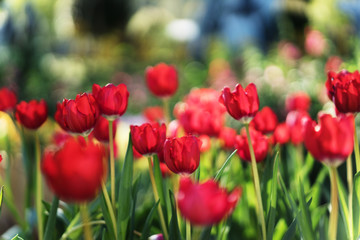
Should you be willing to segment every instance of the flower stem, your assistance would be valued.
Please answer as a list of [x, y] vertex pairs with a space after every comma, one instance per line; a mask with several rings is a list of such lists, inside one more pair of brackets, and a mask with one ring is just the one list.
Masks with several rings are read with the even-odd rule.
[[191, 240], [191, 224], [189, 220], [186, 220], [186, 240]]
[[109, 138], [110, 156], [110, 170], [111, 188], [111, 200], [113, 211], [114, 211], [116, 206], [115, 205], [115, 163], [114, 156], [113, 137], [113, 121], [115, 120], [108, 120], [109, 126]]
[[39, 136], [37, 132], [35, 132], [35, 142], [36, 162], [36, 205], [38, 232], [38, 236], [39, 240], [43, 240], [43, 228], [42, 209], [42, 187], [40, 163], [41, 159], [40, 155], [41, 155]]
[[[148, 159], [149, 169], [149, 173], [152, 186], [155, 200], [155, 202], [157, 202], [159, 201], [159, 197], [158, 193], [154, 176], [152, 163], [151, 156], [149, 156]], [[162, 209], [160, 203], [157, 208], [158, 208], [158, 211], [160, 219], [161, 226], [163, 231], [163, 235], [165, 240], [168, 240], [169, 238], [168, 234], [164, 217]]]
[[169, 98], [163, 98], [162, 101], [163, 101], [163, 105], [164, 117], [166, 119], [164, 119], [167, 126], [170, 122], [170, 118], [169, 105]]
[[[64, 234], [60, 239], [61, 240], [67, 239], [68, 236], [75, 231], [86, 226], [85, 225], [85, 223], [83, 223], [73, 227], [73, 228]], [[104, 225], [107, 223], [103, 220], [98, 220], [96, 221], [88, 222], [86, 225], [90, 226], [93, 225]]]
[[349, 215], [349, 233], [350, 239], [354, 239], [353, 234], [353, 206], [352, 208], [353, 202], [352, 200], [353, 196], [353, 176], [352, 161], [351, 156], [350, 154], [346, 161], [347, 169], [347, 179], [349, 192], [348, 197]]
[[104, 196], [107, 207], [109, 210], [109, 212], [113, 227], [115, 234], [115, 239], [117, 239], [116, 222], [116, 220], [113, 208], [112, 207], [110, 199], [104, 182], [102, 182], [102, 189]]
[[330, 172], [331, 192], [331, 209], [329, 221], [329, 239], [332, 240], [336, 240], [337, 233], [338, 217], [338, 196], [337, 177], [337, 171], [336, 167], [330, 167]]
[[266, 239], [266, 229], [262, 199], [261, 194], [259, 177], [257, 167], [254, 150], [252, 145], [251, 136], [250, 138], [249, 124], [245, 124], [245, 128], [246, 130], [248, 143], [250, 152], [251, 160], [251, 167], [253, 178], [256, 196], [258, 208], [257, 207], [258, 213], [258, 217], [261, 224], [262, 234], [263, 239]]
[[357, 135], [357, 129], [356, 124], [355, 122], [354, 135], [354, 148], [356, 164], [356, 172], [359, 172], [360, 170], [360, 156], [359, 147], [359, 143]]
[[89, 217], [87, 205], [88, 204], [84, 203], [80, 205], [80, 211], [83, 223], [84, 235], [84, 239], [87, 240], [92, 240], [92, 232]]

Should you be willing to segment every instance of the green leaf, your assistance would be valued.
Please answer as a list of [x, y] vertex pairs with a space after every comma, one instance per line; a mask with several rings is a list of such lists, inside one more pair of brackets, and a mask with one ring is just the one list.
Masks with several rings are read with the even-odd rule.
[[169, 190], [169, 194], [172, 211], [172, 216], [170, 222], [169, 232], [169, 236], [171, 236], [171, 240], [182, 240], [181, 235], [179, 228], [177, 215], [177, 211], [175, 199], [174, 195], [171, 190]]
[[273, 173], [271, 187], [270, 206], [267, 216], [267, 223], [268, 221], [267, 230], [267, 239], [272, 239], [275, 225], [276, 208], [277, 204], [277, 175], [278, 171], [279, 155], [279, 151], [275, 154], [275, 159], [273, 169]]
[[46, 226], [45, 228], [44, 239], [53, 239], [53, 235], [55, 226], [56, 219], [58, 206], [59, 205], [59, 201], [58, 197], [54, 196], [52, 202], [50, 211]]
[[165, 222], [168, 223], [167, 208], [167, 200], [165, 197], [164, 191], [164, 187], [162, 175], [160, 168], [158, 156], [154, 154], [153, 159], [154, 177], [155, 178], [156, 188], [157, 188], [160, 200], [160, 204], [164, 214]]
[[105, 198], [104, 193], [105, 192], [101, 191], [101, 208], [102, 212], [106, 225], [108, 232], [107, 230], [107, 235], [110, 235], [114, 240], [115, 238], [115, 233], [116, 229], [114, 229], [113, 225], [109, 211], [108, 207], [107, 207]]
[[[130, 225], [130, 233], [133, 233], [135, 229], [135, 214], [137, 198], [138, 193], [140, 188], [141, 180], [142, 175], [140, 174], [135, 181], [132, 188], [133, 197], [132, 206], [132, 213]], [[130, 234], [129, 239], [130, 240], [132, 240], [134, 236], [134, 234]]]
[[354, 177], [353, 194], [353, 215], [354, 233], [354, 237], [357, 239], [360, 234], [360, 226], [359, 228], [360, 222], [360, 180], [360, 172], [357, 172]]
[[206, 240], [210, 239], [211, 235], [212, 226], [207, 226], [209, 227], [205, 227], [202, 232], [200, 238], [200, 240]]
[[299, 198], [300, 210], [298, 218], [301, 231], [300, 231], [304, 239], [305, 240], [310, 240], [314, 238], [315, 234], [312, 228], [312, 223], [310, 215], [309, 206], [306, 201], [306, 197], [304, 191], [303, 185], [301, 181], [299, 179], [299, 187], [298, 192]]
[[215, 181], [219, 181], [223, 172], [225, 169], [230, 163], [232, 159], [232, 157], [237, 151], [237, 149], [233, 151], [226, 160], [220, 169], [217, 173], [215, 177], [214, 178]]
[[350, 225], [349, 218], [348, 201], [347, 192], [344, 186], [344, 185], [338, 175], [337, 173], [337, 181], [339, 200], [340, 208], [340, 212], [343, 219], [343, 221], [345, 225], [345, 229], [347, 236], [348, 240], [349, 239], [350, 233], [349, 234]]
[[118, 222], [117, 220], [118, 228], [118, 235], [119, 239], [126, 239], [126, 232], [128, 225], [131, 213], [132, 184], [133, 172], [133, 153], [131, 136], [129, 132], [129, 140], [126, 155], [121, 174], [119, 190], [118, 205]]
[[14, 236], [11, 240], [24, 240], [24, 239], [18, 236], [18, 234]]
[[297, 222], [296, 218], [294, 218], [288, 229], [284, 235], [282, 239], [284, 240], [293, 239], [295, 238], [296, 230]]
[[0, 189], [0, 213], [1, 215], [1, 210], [3, 199], [3, 185]]
[[147, 217], [144, 225], [141, 237], [141, 240], [147, 240], [149, 236], [152, 221], [154, 216], [155, 210], [158, 206], [160, 202], [161, 201], [157, 201], [152, 208]]

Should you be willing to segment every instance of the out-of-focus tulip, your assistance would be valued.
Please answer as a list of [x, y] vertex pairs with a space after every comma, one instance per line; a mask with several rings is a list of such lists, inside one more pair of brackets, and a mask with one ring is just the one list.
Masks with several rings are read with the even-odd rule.
[[15, 93], [11, 90], [5, 87], [4, 87], [0, 89], [0, 111], [10, 111], [14, 109], [16, 105], [17, 101], [17, 97]]
[[162, 234], [156, 234], [151, 236], [150, 235], [149, 240], [163, 240], [164, 239]]
[[46, 120], [48, 115], [48, 110], [46, 102], [43, 100], [38, 101], [34, 100], [32, 100], [28, 102], [22, 101], [17, 105], [16, 106], [16, 111], [15, 115], [20, 124], [29, 129], [36, 129], [40, 127]]
[[328, 114], [324, 114], [319, 117], [319, 125], [314, 121], [307, 121], [304, 134], [304, 143], [309, 152], [314, 156], [314, 158], [330, 166], [336, 167], [346, 160], [347, 157], [352, 153], [354, 145], [353, 139], [354, 133], [354, 120], [353, 115], [334, 117]]
[[257, 130], [263, 133], [263, 134], [267, 134], [273, 132], [278, 122], [278, 119], [276, 115], [272, 110], [270, 107], [264, 107], [263, 109], [258, 112], [250, 123], [250, 126], [254, 127]]
[[93, 83], [92, 92], [98, 104], [101, 114], [108, 118], [114, 119], [123, 115], [127, 109], [129, 93], [125, 84], [120, 84], [116, 86], [110, 83], [103, 87]]
[[223, 90], [219, 100], [226, 108], [228, 112], [233, 118], [237, 120], [241, 120], [245, 122], [249, 122], [254, 117], [257, 112], [259, 108], [259, 99], [257, 91], [255, 84], [251, 83], [244, 89], [240, 84], [236, 85], [235, 89], [232, 93], [229, 88], [225, 87]]
[[273, 136], [274, 144], [278, 144], [277, 143], [281, 144], [285, 144], [290, 141], [290, 130], [286, 123], [281, 123], [280, 125], [279, 123], [275, 129]]
[[200, 157], [200, 147], [201, 143], [199, 139], [194, 136], [189, 135], [179, 138], [166, 139], [164, 146], [164, 160], [166, 164], [171, 171], [175, 173], [190, 174], [196, 170], [199, 165]]
[[292, 111], [287, 114], [286, 120], [286, 124], [288, 127], [290, 131], [290, 139], [292, 143], [292, 144], [297, 145], [303, 142], [303, 138], [304, 126], [305, 122], [310, 119], [310, 117], [308, 113], [303, 111]]
[[337, 56], [333, 56], [329, 57], [325, 65], [325, 74], [328, 74], [328, 72], [333, 71], [333, 72], [337, 72], [339, 71], [341, 66], [343, 62], [341, 58]]
[[311, 100], [307, 93], [303, 92], [297, 92], [290, 95], [286, 98], [285, 105], [286, 109], [288, 112], [293, 111], [308, 111], [310, 107]]
[[[263, 161], [266, 157], [268, 152], [269, 146], [268, 138], [260, 132], [252, 128], [249, 128], [250, 132], [251, 140], [255, 155], [256, 162], [260, 162]], [[246, 161], [251, 162], [251, 154], [250, 156], [249, 146], [246, 133], [243, 128], [241, 135], [237, 135], [235, 145], [238, 150], [237, 152], [241, 159], [245, 160]]]
[[69, 138], [65, 143], [63, 147], [56, 151], [49, 151], [45, 152], [42, 163], [42, 171], [50, 187], [59, 198], [65, 201], [74, 202], [88, 202], [95, 198], [98, 192], [101, 187], [101, 183], [104, 179], [107, 167], [106, 168], [105, 153], [104, 148], [100, 145], [95, 144], [91, 142], [87, 142], [82, 138]]
[[360, 111], [360, 75], [358, 71], [352, 73], [345, 70], [338, 73], [332, 72], [328, 72], [328, 77], [326, 82], [326, 86], [329, 98], [333, 101], [338, 111], [342, 113], [350, 113], [348, 112], [354, 113]]
[[135, 159], [139, 159], [143, 157], [136, 149], [133, 145], [132, 149], [133, 147], [133, 155]]
[[146, 123], [139, 126], [133, 126], [135, 125], [130, 126], [132, 142], [135, 148], [140, 154], [145, 155], [156, 153], [162, 149], [164, 142], [166, 138], [166, 128], [165, 124], [160, 125], [157, 123], [148, 124], [150, 123]]
[[99, 115], [99, 109], [95, 99], [92, 94], [84, 93], [76, 96], [75, 100], [69, 99], [64, 99], [62, 103], [57, 105], [57, 110], [55, 114], [55, 119], [58, 123], [65, 131], [69, 131], [75, 133], [84, 134], [88, 134], [91, 132], [95, 125]]
[[232, 150], [235, 149], [235, 144], [236, 134], [237, 136], [236, 130], [229, 127], [224, 127], [221, 131], [219, 137], [221, 144], [222, 147], [226, 149]]
[[[92, 133], [93, 133], [95, 138], [99, 141], [104, 142], [109, 142], [109, 122], [105, 117], [99, 116]], [[113, 121], [112, 124], [112, 132], [113, 138], [115, 137], [116, 133], [116, 121]]]
[[199, 138], [200, 142], [201, 140], [200, 152], [207, 152], [211, 147], [211, 138], [207, 135], [200, 135]]
[[165, 178], [170, 177], [173, 173], [167, 166], [165, 163], [161, 162], [159, 162], [160, 170], [162, 174], [162, 177]]
[[160, 122], [164, 121], [164, 115], [163, 108], [159, 106], [154, 106], [152, 107], [147, 107], [143, 112], [144, 115], [146, 119], [150, 122]]
[[146, 80], [147, 85], [150, 91], [155, 95], [159, 97], [168, 97], [173, 95], [176, 91], [178, 87], [178, 77], [176, 69], [172, 65], [168, 65], [164, 63], [159, 63], [159, 64], [153, 67], [148, 67], [145, 74]]
[[200, 184], [198, 183], [194, 183], [188, 178], [181, 178], [179, 190], [177, 198], [179, 209], [182, 215], [194, 225], [206, 226], [216, 224], [220, 222], [224, 218], [232, 213], [240, 197], [242, 192], [241, 188], [235, 188], [230, 194], [224, 188], [220, 188], [217, 182], [210, 180]]
[[53, 138], [52, 140], [54, 144], [58, 147], [64, 146], [63, 145], [66, 141], [67, 139], [71, 138], [71, 135], [66, 132], [62, 131], [58, 131], [53, 134]]
[[323, 35], [320, 31], [309, 29], [304, 33], [306, 34], [305, 39], [305, 49], [308, 54], [313, 56], [318, 57], [322, 55], [325, 51], [327, 47], [327, 43]]

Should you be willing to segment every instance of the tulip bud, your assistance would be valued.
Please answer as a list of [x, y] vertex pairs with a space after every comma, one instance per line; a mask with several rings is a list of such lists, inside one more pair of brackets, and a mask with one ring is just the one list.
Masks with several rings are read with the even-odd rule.
[[176, 70], [173, 66], [165, 64], [166, 63], [161, 63], [153, 67], [148, 67], [145, 74], [146, 76], [146, 82], [149, 89], [153, 94], [159, 97], [168, 97], [173, 95], [176, 91], [178, 87], [178, 78]]
[[48, 113], [47, 105], [45, 101], [44, 100], [40, 100], [39, 102], [35, 100], [31, 100], [30, 102], [21, 101], [16, 107], [16, 111], [15, 115], [17, 120], [24, 126], [29, 129], [36, 129], [38, 128], [46, 121]]

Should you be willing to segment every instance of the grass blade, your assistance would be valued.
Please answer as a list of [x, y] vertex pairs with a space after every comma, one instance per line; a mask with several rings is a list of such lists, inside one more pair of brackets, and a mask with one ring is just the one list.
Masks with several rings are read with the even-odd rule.
[[230, 163], [234, 154], [237, 152], [237, 149], [233, 151], [229, 156], [221, 167], [220, 170], [219, 170], [214, 178], [215, 181], [219, 181], [223, 172], [225, 169]]
[[53, 235], [55, 226], [56, 219], [58, 206], [59, 205], [59, 201], [58, 197], [54, 196], [52, 202], [50, 211], [46, 226], [44, 235], [44, 239], [53, 239]]
[[149, 213], [146, 219], [141, 236], [141, 240], [147, 240], [150, 234], [150, 230], [152, 221], [154, 216], [155, 211], [157, 208], [160, 202], [160, 200], [156, 202]]
[[171, 190], [169, 190], [169, 194], [172, 211], [172, 216], [170, 222], [169, 232], [169, 236], [171, 236], [171, 240], [182, 240], [181, 235], [179, 228], [177, 215], [177, 211], [175, 199], [174, 195]]

